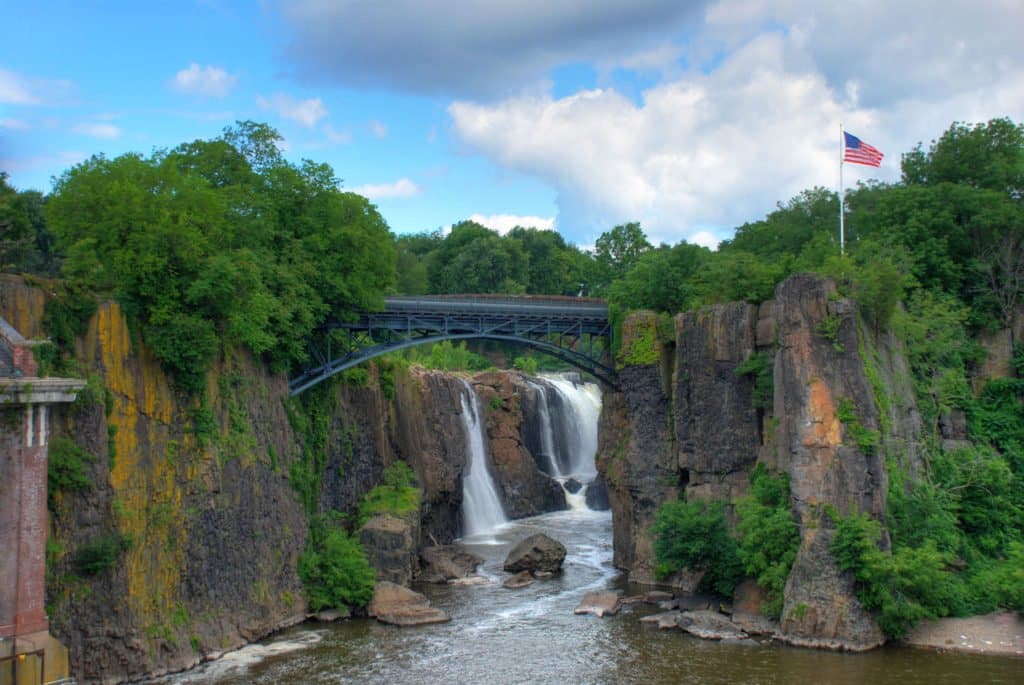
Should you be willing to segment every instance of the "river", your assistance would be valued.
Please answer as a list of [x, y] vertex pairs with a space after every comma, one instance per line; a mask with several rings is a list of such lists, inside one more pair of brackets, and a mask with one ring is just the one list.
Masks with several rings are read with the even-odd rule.
[[[377, 683], [421, 685], [454, 684], [640, 683], [650, 685], [677, 683], [750, 683], [754, 684], [819, 683], [889, 685], [987, 683], [1021, 683], [1024, 664], [1020, 659], [932, 652], [913, 648], [888, 647], [857, 655], [787, 647], [769, 642], [752, 646], [721, 644], [639, 623], [639, 618], [657, 609], [635, 604], [613, 618], [572, 613], [586, 591], [596, 589], [640, 590], [625, 587], [611, 563], [611, 519], [609, 513], [578, 510], [543, 515], [506, 524], [488, 536], [491, 543], [466, 545], [485, 560], [480, 572], [493, 582], [482, 586], [416, 586], [453, 618], [450, 623], [412, 628], [390, 627], [369, 619], [353, 619], [331, 624], [303, 624], [185, 674], [163, 679], [163, 683], [205, 685]], [[501, 565], [512, 544], [533, 532], [544, 532], [565, 543], [568, 552], [562, 576], [518, 590], [503, 589]]]

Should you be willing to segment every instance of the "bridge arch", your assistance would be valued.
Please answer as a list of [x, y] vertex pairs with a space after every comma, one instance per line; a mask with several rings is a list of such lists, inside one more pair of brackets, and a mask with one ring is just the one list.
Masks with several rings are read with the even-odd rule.
[[[600, 358], [610, 348], [611, 331], [606, 303], [601, 299], [562, 297], [460, 295], [455, 296], [401, 297], [386, 298], [384, 311], [364, 312], [354, 322], [331, 322], [322, 326], [308, 342], [311, 363], [303, 372], [289, 381], [290, 393], [296, 395], [338, 373], [383, 354], [415, 346], [445, 341], [483, 339], [518, 344], [545, 352], [590, 374], [610, 386], [617, 387], [616, 371]], [[604, 343], [598, 351], [594, 343], [602, 339]]]

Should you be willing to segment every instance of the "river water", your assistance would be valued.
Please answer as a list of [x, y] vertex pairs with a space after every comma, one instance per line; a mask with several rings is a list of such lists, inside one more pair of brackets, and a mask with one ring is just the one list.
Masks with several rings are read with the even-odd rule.
[[[611, 521], [609, 513], [580, 510], [555, 513], [508, 523], [486, 537], [493, 544], [466, 544], [485, 560], [480, 572], [493, 582], [482, 586], [418, 586], [435, 604], [453, 616], [450, 623], [412, 628], [389, 627], [369, 619], [353, 619], [332, 624], [303, 624], [188, 673], [162, 681], [196, 685], [386, 683], [390, 685], [477, 684], [673, 683], [836, 684], [905, 685], [1024, 682], [1024, 660], [940, 653], [892, 646], [859, 655], [792, 648], [770, 643], [748, 646], [721, 644], [639, 623], [639, 617], [657, 610], [638, 604], [611, 618], [572, 613], [586, 591], [600, 589], [640, 590], [625, 587], [611, 563]], [[503, 589], [501, 564], [513, 543], [534, 532], [544, 532], [565, 543], [568, 552], [562, 576], [518, 590]]]

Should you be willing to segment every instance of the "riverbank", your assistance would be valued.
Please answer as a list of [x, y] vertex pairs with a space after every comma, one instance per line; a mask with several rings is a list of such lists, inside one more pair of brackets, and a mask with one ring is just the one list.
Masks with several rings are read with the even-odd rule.
[[1024, 622], [1016, 612], [998, 612], [990, 614], [966, 618], [945, 618], [934, 621], [923, 622], [908, 636], [906, 643], [911, 646], [935, 649], [943, 651], [951, 651], [999, 656], [1011, 656], [1024, 657]]

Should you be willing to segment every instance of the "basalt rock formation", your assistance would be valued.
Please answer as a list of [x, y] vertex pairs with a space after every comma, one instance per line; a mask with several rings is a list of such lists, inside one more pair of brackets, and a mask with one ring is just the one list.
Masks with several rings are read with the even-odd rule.
[[[775, 300], [757, 306], [741, 303], [714, 306], [677, 316], [667, 336], [653, 313], [633, 313], [623, 325], [620, 379], [622, 392], [605, 394], [597, 464], [608, 486], [614, 518], [614, 563], [630, 572], [630, 580], [645, 583], [674, 582], [679, 589], [692, 589], [694, 578], [686, 572], [668, 581], [654, 577], [653, 542], [649, 530], [659, 505], [680, 496], [731, 503], [749, 490], [749, 474], [757, 462], [789, 475], [793, 513], [800, 526], [801, 545], [786, 588], [780, 635], [793, 644], [860, 650], [880, 645], [885, 637], [855, 597], [852, 575], [839, 569], [828, 548], [834, 532], [834, 517], [864, 511], [884, 523], [887, 476], [879, 445], [898, 446], [908, 469], [913, 469], [920, 426], [902, 355], [891, 338], [873, 336], [860, 327], [854, 303], [837, 296], [833, 282], [801, 273], [778, 285]], [[754, 355], [759, 355], [771, 381], [771, 390], [757, 389]]]
[[[460, 413], [464, 382], [455, 375], [376, 363], [289, 398], [286, 379], [243, 350], [229, 350], [213, 363], [203, 398], [182, 395], [129, 325], [118, 303], [101, 303], [73, 348], [62, 351], [71, 374], [90, 380], [77, 402], [52, 414], [52, 443], [81, 468], [86, 482], [53, 491], [47, 588], [52, 632], [69, 647], [74, 677], [81, 683], [113, 683], [181, 670], [303, 619], [308, 610], [296, 566], [306, 545], [311, 516], [336, 510], [355, 521], [361, 499], [382, 480], [385, 467], [400, 459], [410, 464], [422, 493], [418, 522], [408, 532], [415, 547], [448, 544], [461, 535], [462, 474], [466, 466], [466, 443]], [[476, 384], [485, 408], [496, 398], [487, 426], [509, 513], [520, 516], [565, 506], [558, 486], [541, 475], [518, 434], [524, 419], [517, 406], [518, 375], [491, 374]], [[44, 308], [57, 288], [6, 277], [0, 280], [0, 314], [31, 338], [44, 338]], [[400, 555], [381, 564], [415, 568], [416, 556], [403, 548]]]

